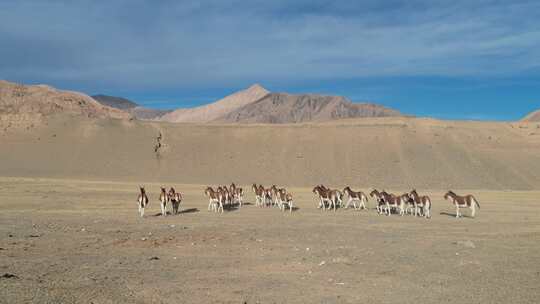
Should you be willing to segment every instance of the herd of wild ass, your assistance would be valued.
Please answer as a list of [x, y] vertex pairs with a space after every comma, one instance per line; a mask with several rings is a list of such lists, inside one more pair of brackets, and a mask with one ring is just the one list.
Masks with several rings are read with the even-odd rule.
[[[432, 204], [430, 197], [419, 195], [415, 189], [407, 193], [398, 195], [375, 189], [368, 195], [375, 199], [375, 204], [378, 214], [385, 214], [389, 216], [394, 212], [402, 216], [408, 214], [430, 219]], [[330, 189], [323, 185], [318, 185], [313, 188], [312, 192], [317, 196], [318, 208], [325, 210], [335, 210], [341, 208], [348, 209], [352, 204], [355, 209], [367, 210], [368, 196], [361, 191], [354, 191], [348, 186], [341, 191], [336, 189]], [[225, 209], [235, 206], [242, 207], [244, 203], [244, 190], [233, 183], [229, 186], [219, 186], [215, 189], [209, 185], [204, 192], [209, 200], [208, 210], [223, 213]], [[255, 196], [255, 205], [261, 207], [277, 207], [282, 211], [288, 209], [291, 213], [294, 208], [292, 195], [286, 188], [279, 188], [275, 185], [265, 189], [262, 185], [252, 184], [252, 190]], [[444, 196], [444, 200], [448, 200], [456, 207], [456, 218], [462, 217], [460, 208], [469, 208], [474, 219], [476, 208], [481, 206], [473, 195], [460, 196], [449, 190]], [[178, 214], [180, 205], [183, 198], [181, 193], [172, 188], [168, 192], [162, 186], [159, 198], [161, 215], [166, 216], [168, 202], [171, 207], [171, 214]], [[149, 200], [144, 187], [140, 187], [140, 192], [138, 199], [139, 216], [143, 217], [145, 208], [149, 205]], [[347, 198], [346, 204], [343, 199]]]

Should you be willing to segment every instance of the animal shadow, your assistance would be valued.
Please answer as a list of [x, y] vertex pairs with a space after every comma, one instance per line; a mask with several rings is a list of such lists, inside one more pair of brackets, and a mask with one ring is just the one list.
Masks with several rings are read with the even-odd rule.
[[191, 213], [201, 212], [200, 211], [198, 208], [190, 208], [188, 209], [182, 210], [178, 212], [178, 214]]
[[[440, 212], [440, 215], [445, 215], [450, 217], [454, 217], [455, 219], [456, 215], [455, 213], [444, 212]], [[469, 215], [464, 215], [466, 214], [461, 213], [461, 217], [465, 218], [469, 218], [472, 219], [473, 217]]]
[[[238, 203], [234, 203], [236, 204], [228, 204], [223, 206], [224, 211], [238, 211], [240, 208]], [[244, 203], [243, 205], [245, 205]]]
[[[156, 217], [162, 216], [162, 214], [163, 213], [159, 212], [153, 215]], [[166, 215], [170, 216], [168, 215], [172, 215], [172, 213], [168, 211], [167, 210]]]

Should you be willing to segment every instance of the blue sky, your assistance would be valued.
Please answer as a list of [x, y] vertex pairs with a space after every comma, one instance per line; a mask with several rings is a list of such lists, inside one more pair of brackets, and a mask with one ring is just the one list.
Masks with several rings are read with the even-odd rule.
[[379, 103], [413, 115], [453, 119], [516, 120], [540, 106], [540, 1], [457, 0], [453, 1], [322, 1], [318, 0], [234, 1], [207, 0], [197, 1], [14, 1], [0, 0], [0, 78], [25, 83], [46, 83], [59, 88], [127, 97], [147, 106], [163, 108], [189, 107], [210, 102], [257, 82], [272, 91], [299, 93], [317, 93], [343, 95], [354, 101]]

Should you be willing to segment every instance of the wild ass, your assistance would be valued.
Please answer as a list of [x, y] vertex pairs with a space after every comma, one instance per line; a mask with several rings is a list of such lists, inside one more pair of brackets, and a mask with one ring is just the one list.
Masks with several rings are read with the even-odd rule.
[[335, 212], [338, 205], [341, 209], [343, 206], [343, 193], [340, 191], [336, 189], [331, 189], [333, 190], [329, 190], [329, 194], [331, 203], [332, 203], [334, 210]]
[[263, 204], [263, 197], [264, 187], [263, 189], [262, 185], [258, 186], [254, 183], [252, 186], [252, 189], [255, 195], [256, 199], [256, 200], [255, 204], [258, 206], [262, 206]]
[[212, 187], [208, 186], [205, 190], [205, 195], [208, 196], [209, 200], [208, 210], [210, 211], [219, 212], [221, 209], [221, 213], [223, 213], [224, 209], [223, 208], [223, 195], [219, 189], [219, 187], [217, 191], [212, 188]]
[[234, 190], [233, 197], [236, 202], [236, 204], [237, 202], [240, 209], [243, 205], [243, 189], [240, 187], [236, 187]]
[[149, 203], [149, 200], [147, 195], [146, 194], [144, 187], [140, 186], [140, 193], [137, 200], [138, 204], [138, 211], [141, 217], [143, 217], [145, 208]]
[[161, 192], [159, 198], [161, 210], [162, 217], [167, 215], [166, 205], [168, 200], [167, 192], [166, 194], [166, 189], [163, 187], [161, 187]]
[[402, 197], [403, 196], [397, 196], [393, 194], [390, 194], [385, 191], [381, 192], [381, 193], [383, 200], [386, 205], [386, 213], [389, 217], [391, 214], [391, 208], [394, 208], [399, 211], [399, 213], [402, 217], [404, 214], [404, 203]]
[[[413, 202], [414, 206], [414, 214], [415, 216], [422, 215], [426, 218], [431, 218], [431, 209], [432, 205], [431, 200], [428, 196], [421, 196], [420, 197], [415, 188], [410, 192], [410, 196]], [[422, 208], [423, 214], [420, 214], [419, 209]]]
[[272, 189], [270, 188], [263, 188], [263, 198], [264, 206], [268, 207], [273, 205], [272, 204], [274, 203], [272, 195]]
[[171, 187], [168, 193], [168, 198], [171, 203], [172, 209], [172, 213], [176, 215], [177, 214], [178, 214], [180, 204], [182, 200], [182, 196], [180, 192], [176, 192], [174, 188], [172, 187]]
[[281, 209], [282, 202], [280, 193], [280, 190], [286, 190], [284, 189], [278, 189], [276, 185], [272, 185], [270, 189], [271, 191], [273, 205], [274, 205]]
[[[366, 204], [368, 200], [367, 196], [362, 192], [360, 191], [356, 192], [352, 190], [349, 186], [348, 186], [343, 189], [344, 193], [348, 195], [348, 200], [345, 206], [346, 209], [348, 209], [350, 204], [353, 203], [354, 208], [357, 209], [361, 208], [367, 210]], [[357, 203], [358, 201], [360, 205], [358, 208]]]
[[[313, 188], [312, 192], [318, 195], [320, 200], [318, 209], [322, 206], [323, 210], [330, 210], [333, 206], [335, 212], [338, 205], [338, 203], [341, 207], [342, 203], [343, 194], [341, 191], [327, 188], [323, 185], [318, 185]], [[328, 209], [326, 207], [326, 202], [328, 202]]]
[[218, 189], [223, 195], [223, 204], [229, 206], [232, 204], [232, 193], [230, 193], [228, 188], [225, 186], [219, 186]]
[[289, 205], [288, 206], [290, 213], [292, 213], [293, 207], [293, 198], [292, 194], [287, 191], [287, 190], [283, 188], [278, 190], [278, 193], [280, 205], [279, 206], [280, 210], [285, 211], [285, 205]]
[[319, 203], [318, 208], [323, 208], [324, 211], [326, 208], [326, 202], [328, 202], [330, 206], [331, 202], [329, 193], [329, 189], [322, 185], [318, 185], [313, 188], [312, 192], [317, 195], [319, 199]]
[[242, 207], [243, 203], [243, 190], [241, 187], [237, 187], [234, 183], [232, 183], [229, 188], [229, 191], [231, 195], [231, 200], [233, 204], [237, 203], [239, 207]]
[[476, 211], [477, 206], [479, 210], [480, 206], [476, 198], [472, 195], [460, 196], [456, 194], [452, 191], [448, 191], [444, 196], [444, 200], [449, 200], [455, 205], [456, 209], [456, 218], [462, 217], [462, 216], [459, 210], [461, 208], [469, 208], [472, 210], [471, 215], [474, 219]]
[[375, 189], [371, 191], [370, 194], [371, 197], [376, 199], [376, 208], [378, 213], [381, 214], [383, 211], [383, 207], [385, 204], [382, 194], [377, 190]]

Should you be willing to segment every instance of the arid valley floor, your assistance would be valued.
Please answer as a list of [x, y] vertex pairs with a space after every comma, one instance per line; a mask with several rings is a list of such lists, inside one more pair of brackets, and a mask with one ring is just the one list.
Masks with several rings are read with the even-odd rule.
[[[28, 128], [4, 129], [0, 136], [0, 303], [498, 303], [537, 303], [540, 296], [540, 211], [540, 125], [532, 123], [461, 122], [406, 118], [347, 120], [328, 123], [285, 125], [206, 125], [116, 120], [89, 120], [60, 117]], [[429, 220], [407, 216], [378, 216], [371, 199], [369, 211], [343, 210], [325, 212], [316, 208], [316, 198], [309, 187], [321, 183], [340, 189], [347, 185], [367, 192], [373, 187], [399, 193], [415, 188], [433, 198], [433, 217]], [[203, 193], [205, 186], [235, 182], [245, 188], [247, 205], [220, 215], [207, 211], [208, 201]], [[255, 206], [250, 183], [288, 187], [298, 209], [291, 213]], [[476, 218], [455, 219], [455, 208], [441, 197], [450, 188], [460, 193], [474, 193], [481, 205]], [[160, 217], [157, 196], [161, 185], [174, 187], [185, 195], [181, 215]], [[145, 184], [151, 202], [143, 220], [137, 214], [136, 196], [140, 184]], [[157, 133], [163, 134], [163, 147], [157, 154], [153, 149]]]
[[[361, 303], [536, 303], [540, 295], [538, 284], [540, 277], [540, 217], [537, 191], [475, 191], [481, 205], [477, 218], [454, 219], [454, 210], [449, 203], [442, 200], [442, 191], [429, 191], [434, 199], [433, 219], [429, 220], [407, 216], [378, 216], [371, 202], [369, 211], [339, 210], [335, 213], [317, 209], [313, 195], [308, 188], [294, 188], [298, 209], [291, 214], [249, 205], [217, 215], [206, 210], [207, 203], [202, 194], [203, 185], [175, 185], [186, 194], [181, 215], [160, 217], [156, 197], [159, 184], [149, 184], [151, 203], [145, 219], [138, 218], [134, 194], [137, 183], [30, 178], [0, 178], [0, 199], [3, 208], [0, 217], [0, 273], [16, 275], [12, 278], [0, 277], [0, 302], [5, 303]], [[249, 193], [247, 201], [253, 203], [253, 195]]]

